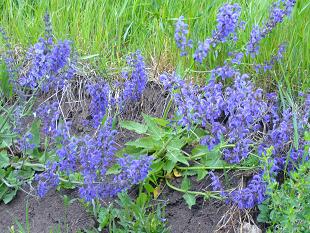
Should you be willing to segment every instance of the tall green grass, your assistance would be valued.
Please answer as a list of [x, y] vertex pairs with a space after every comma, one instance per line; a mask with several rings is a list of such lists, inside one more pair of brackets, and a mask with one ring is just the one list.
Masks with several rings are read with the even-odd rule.
[[[102, 67], [117, 66], [121, 64], [122, 57], [129, 52], [140, 49], [146, 57], [149, 64], [154, 64], [158, 69], [176, 66], [179, 59], [177, 50], [173, 38], [175, 19], [181, 15], [184, 16], [190, 28], [190, 37], [196, 41], [202, 40], [214, 30], [217, 11], [224, 2], [236, 2], [242, 6], [242, 17], [246, 24], [246, 30], [241, 36], [238, 44], [241, 45], [247, 42], [253, 23], [260, 23], [268, 17], [269, 9], [273, 1], [269, 0], [216, 0], [212, 1], [206, 0], [86, 0], [0, 0], [0, 25], [5, 28], [15, 44], [21, 43], [24, 47], [36, 41], [38, 37], [42, 36], [44, 27], [43, 18], [45, 11], [50, 11], [55, 35], [58, 40], [68, 38], [73, 40], [81, 55], [99, 54], [94, 59]], [[291, 17], [278, 26], [264, 42], [261, 49], [261, 54], [256, 61], [261, 62], [269, 58], [279, 44], [286, 41], [289, 45], [285, 58], [284, 65], [271, 79], [289, 84], [293, 89], [309, 89], [310, 45], [310, 2], [305, 0], [297, 0], [296, 6]], [[222, 60], [224, 58], [220, 56], [215, 59], [210, 59], [207, 65], [194, 68], [197, 69], [208, 69], [214, 66], [218, 59]], [[263, 81], [267, 86], [270, 81], [266, 77], [256, 76], [259, 82]], [[282, 74], [281, 70], [286, 72], [286, 76]]]

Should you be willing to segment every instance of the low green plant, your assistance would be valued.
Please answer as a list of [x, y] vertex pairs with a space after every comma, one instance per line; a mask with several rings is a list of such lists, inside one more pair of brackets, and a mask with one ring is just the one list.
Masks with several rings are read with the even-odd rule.
[[[254, 169], [259, 165], [255, 158], [250, 157], [244, 164], [238, 165], [229, 164], [222, 159], [221, 150], [231, 146], [224, 141], [210, 151], [207, 146], [199, 145], [200, 140], [207, 132], [200, 128], [187, 129], [178, 125], [172, 121], [164, 120], [167, 118], [158, 118], [143, 114], [144, 122], [140, 123], [131, 121], [120, 121], [120, 127], [133, 131], [143, 136], [133, 141], [126, 143], [126, 147], [120, 152], [136, 155], [145, 154], [153, 155], [154, 159], [151, 172], [143, 184], [148, 193], [153, 193], [156, 198], [160, 190], [160, 181], [164, 180], [167, 186], [179, 192], [183, 193], [183, 197], [190, 208], [196, 203], [196, 196], [202, 196], [206, 199], [212, 197], [218, 199], [222, 199], [218, 192], [208, 191], [197, 191], [191, 190], [191, 181], [188, 176], [195, 176], [198, 181], [204, 179], [210, 170], [229, 170], [233, 169], [246, 170], [250, 170]], [[181, 187], [174, 186], [169, 180], [174, 177], [182, 178]]]
[[[28, 143], [34, 146], [30, 148], [21, 145], [27, 141], [23, 138], [22, 138], [16, 130], [16, 121], [18, 121], [16, 113], [19, 100], [16, 96], [12, 97], [12, 88], [8, 80], [8, 73], [2, 67], [3, 63], [0, 63], [0, 94], [1, 98], [0, 103], [0, 201], [2, 201], [6, 204], [10, 202], [15, 196], [18, 189], [22, 187], [27, 182], [31, 182], [34, 176], [35, 171], [42, 171], [44, 168], [43, 161], [44, 163], [45, 152], [40, 150], [40, 122], [34, 120], [27, 130], [26, 135], [27, 133], [31, 134], [31, 138], [27, 140]], [[27, 113], [28, 106], [19, 106], [22, 112]], [[31, 104], [31, 100], [26, 103]]]
[[[310, 161], [306, 161], [299, 166], [295, 171], [292, 171], [282, 185], [279, 184], [270, 180], [268, 187], [269, 187], [268, 192], [269, 197], [263, 204], [259, 205], [260, 214], [257, 221], [266, 223], [270, 226], [267, 232], [309, 232], [310, 212]], [[305, 139], [310, 141], [310, 136], [307, 132]], [[309, 153], [309, 146], [306, 146], [305, 153]]]
[[164, 217], [164, 206], [157, 204], [152, 204], [150, 201], [150, 196], [145, 193], [140, 193], [136, 199], [131, 198], [126, 192], [118, 193], [118, 197], [116, 201], [107, 206], [102, 206], [101, 204], [93, 202], [93, 209], [92, 211], [95, 216], [97, 220], [99, 225], [97, 229], [100, 233], [104, 229], [108, 229], [109, 232], [120, 233], [126, 232], [131, 233], [161, 233], [170, 232], [166, 226], [166, 220]]

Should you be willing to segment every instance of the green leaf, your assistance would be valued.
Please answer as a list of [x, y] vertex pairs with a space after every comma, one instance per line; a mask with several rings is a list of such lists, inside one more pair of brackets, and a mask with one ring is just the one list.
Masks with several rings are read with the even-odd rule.
[[148, 193], [152, 193], [154, 191], [154, 187], [150, 184], [148, 183], [146, 183], [143, 185], [145, 189], [146, 189]]
[[186, 144], [186, 142], [181, 138], [175, 138], [169, 142], [167, 146], [167, 150], [174, 151], [172, 150], [176, 150], [180, 151]]
[[191, 185], [190, 181], [187, 176], [185, 176], [182, 181], [181, 185], [181, 189], [186, 190], [184, 191], [188, 191], [190, 189]]
[[218, 148], [216, 148], [210, 151], [207, 146], [198, 146], [192, 150], [192, 155], [201, 159], [201, 163], [205, 166], [222, 167], [224, 168], [227, 164], [228, 165], [222, 158], [222, 156]]
[[266, 202], [265, 200], [262, 204], [258, 205], [258, 207], [260, 211], [259, 216], [258, 214], [257, 221], [259, 222], [263, 222], [267, 223], [269, 220], [270, 209], [268, 207], [268, 199]]
[[13, 95], [13, 91], [12, 84], [11, 84], [6, 65], [4, 62], [1, 62], [0, 65], [0, 91], [7, 97], [11, 97]]
[[5, 168], [9, 166], [10, 165], [9, 160], [9, 158], [6, 151], [1, 151], [0, 154], [0, 168]]
[[12, 201], [15, 196], [16, 196], [17, 190], [18, 189], [14, 189], [11, 191], [6, 193], [3, 197], [3, 201], [6, 205], [7, 204]]
[[182, 151], [177, 150], [173, 150], [171, 151], [167, 151], [167, 156], [168, 160], [169, 160], [173, 161], [176, 165], [177, 162], [180, 162], [186, 165], [190, 165], [189, 164], [186, 157], [180, 152]]
[[17, 171], [17, 176], [24, 180], [27, 180], [32, 178], [33, 176], [34, 178], [34, 172], [35, 174], [34, 170], [33, 170], [29, 168], [30, 169], [25, 170], [21, 170]]
[[175, 161], [170, 160], [166, 161], [166, 162], [163, 167], [163, 169], [169, 173], [171, 173], [177, 162]]
[[115, 164], [109, 168], [106, 173], [106, 175], [117, 174], [119, 174], [121, 170], [121, 166], [119, 164]]
[[99, 225], [98, 230], [101, 231], [102, 231], [102, 229], [106, 227], [109, 221], [109, 215], [110, 217], [109, 210], [108, 208], [100, 208], [98, 216], [98, 221]]
[[159, 160], [155, 160], [152, 164], [151, 167], [151, 171], [152, 173], [156, 173], [162, 170], [165, 164], [161, 159], [157, 159]]
[[31, 127], [30, 133], [31, 132], [33, 136], [33, 137], [31, 141], [31, 143], [32, 143], [37, 147], [41, 146], [40, 145], [40, 121], [34, 121]]
[[0, 169], [0, 179], [5, 177], [6, 175], [6, 170], [2, 169]]
[[154, 122], [159, 125], [163, 127], [166, 127], [170, 122], [169, 121], [162, 118], [153, 118]]
[[197, 170], [197, 181], [200, 181], [205, 178], [205, 176], [209, 173], [205, 170]]
[[148, 132], [154, 139], [159, 140], [165, 136], [166, 134], [161, 127], [158, 126], [155, 122], [154, 118], [151, 117], [147, 115], [142, 113], [144, 120], [148, 128]]
[[133, 131], [139, 134], [143, 134], [147, 132], [148, 127], [145, 125], [141, 124], [137, 122], [131, 121], [121, 121], [119, 125], [123, 128], [127, 129], [131, 131]]
[[157, 151], [155, 150], [160, 149], [160, 145], [158, 145], [158, 141], [155, 140], [151, 137], [142, 137], [144, 138], [140, 138], [134, 141], [128, 142], [124, 145], [130, 146], [134, 146], [138, 148], [144, 148], [153, 151]]
[[1, 201], [3, 197], [8, 190], [9, 189], [5, 184], [0, 182], [0, 199]]
[[191, 209], [192, 206], [196, 204], [196, 199], [195, 195], [187, 193], [186, 192], [183, 196], [183, 197], [185, 200], [189, 208]]

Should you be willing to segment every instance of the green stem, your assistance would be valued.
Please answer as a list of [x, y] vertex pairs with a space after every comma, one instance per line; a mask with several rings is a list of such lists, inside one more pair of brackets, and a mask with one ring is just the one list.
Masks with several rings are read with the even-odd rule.
[[168, 116], [168, 114], [171, 108], [173, 100], [172, 101], [172, 97], [171, 97], [164, 111], [163, 118], [164, 119], [166, 120]]
[[212, 198], [220, 200], [224, 200], [223, 199], [221, 196], [214, 194], [218, 192], [212, 191], [214, 192], [210, 191], [203, 192], [195, 191], [187, 191], [183, 189], [177, 187], [169, 183], [167, 179], [166, 178], [166, 182], [167, 186], [174, 190], [178, 191], [179, 192], [186, 193], [190, 194], [203, 196], [207, 198]]
[[240, 170], [251, 170], [255, 168], [257, 167], [250, 167], [234, 166], [213, 166], [215, 167], [211, 166], [198, 166], [188, 167], [184, 167], [176, 166], [177, 169], [182, 170], [221, 170], [225, 169]]
[[6, 186], [10, 188], [15, 188], [19, 186], [17, 185], [13, 185], [9, 183], [8, 184], [8, 180], [7, 182], [4, 178], [1, 178], [1, 180]]
[[70, 181], [63, 178], [59, 177], [59, 180], [66, 183], [70, 183], [74, 184], [83, 185], [84, 183], [83, 182], [75, 181]]
[[46, 166], [42, 164], [38, 163], [34, 163], [24, 162], [24, 164], [22, 160], [21, 162], [16, 163], [12, 163], [11, 166], [16, 168], [20, 168], [21, 166], [30, 167], [35, 167], [39, 168], [46, 169]]
[[[220, 146], [219, 147], [218, 149], [231, 148], [235, 147], [235, 144], [229, 144]], [[195, 159], [207, 154], [208, 153], [201, 153], [203, 154], [198, 154], [190, 157], [190, 159]]]

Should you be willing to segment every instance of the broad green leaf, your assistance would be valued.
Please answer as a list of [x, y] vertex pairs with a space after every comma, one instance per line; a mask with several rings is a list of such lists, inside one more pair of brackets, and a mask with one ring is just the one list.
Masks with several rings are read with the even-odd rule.
[[148, 183], [146, 183], [143, 185], [145, 189], [146, 189], [148, 193], [152, 193], [154, 191], [154, 187], [150, 184]]
[[6, 151], [1, 151], [0, 154], [0, 168], [5, 168], [10, 165], [9, 160], [9, 158]]
[[140, 207], [142, 208], [145, 204], [146, 203], [148, 198], [147, 194], [146, 194], [142, 192], [142, 194], [141, 192], [136, 200], [136, 204]]
[[131, 121], [121, 121], [120, 124], [121, 127], [135, 132], [139, 134], [143, 134], [147, 132], [148, 127], [145, 125], [141, 124], [137, 122]]
[[172, 150], [176, 150], [180, 151], [186, 144], [186, 143], [183, 139], [179, 138], [176, 138], [172, 140], [168, 143], [167, 148], [167, 150], [174, 151]]
[[209, 173], [205, 170], [199, 170], [195, 171], [197, 172], [197, 181], [199, 181], [205, 178], [205, 176]]
[[170, 151], [171, 150], [167, 151], [167, 158], [175, 163], [180, 162], [186, 165], [190, 165], [189, 164], [186, 157], [183, 155], [181, 151], [177, 150], [172, 150]]
[[0, 182], [0, 199], [1, 201], [3, 197], [8, 190], [9, 189], [5, 184]]
[[159, 140], [165, 136], [166, 134], [164, 130], [156, 124], [154, 118], [151, 117], [145, 114], [142, 114], [145, 122], [148, 128], [148, 132], [154, 139]]
[[158, 172], [162, 170], [165, 164], [161, 159], [157, 159], [159, 160], [156, 160], [152, 163], [151, 168], [151, 172], [155, 172], [154, 173]]
[[98, 230], [101, 231], [102, 231], [102, 229], [106, 227], [109, 221], [109, 215], [110, 217], [109, 209], [107, 208], [100, 208], [100, 210], [98, 216], [98, 221], [99, 225]]
[[191, 185], [191, 183], [187, 176], [185, 176], [182, 181], [181, 185], [181, 189], [186, 190], [184, 191], [188, 191], [190, 189]]
[[163, 167], [163, 169], [169, 173], [171, 173], [171, 172], [175, 166], [177, 162], [175, 161], [170, 160], [166, 161], [166, 162]]
[[37, 121], [33, 122], [33, 123], [31, 127], [31, 132], [33, 136], [32, 141], [31, 139], [31, 143], [32, 143], [37, 147], [39, 147], [40, 143], [40, 121]]
[[5, 177], [6, 175], [6, 170], [2, 169], [0, 169], [0, 179]]
[[195, 195], [187, 193], [186, 192], [183, 196], [183, 197], [185, 200], [190, 209], [191, 209], [192, 206], [196, 204], [196, 199]]
[[17, 190], [18, 189], [14, 189], [9, 192], [5, 192], [7, 193], [3, 196], [3, 201], [6, 205], [7, 204], [12, 201], [15, 196], [16, 196]]
[[205, 166], [222, 167], [224, 167], [228, 164], [222, 159], [222, 155], [218, 149], [216, 148], [210, 151], [207, 146], [198, 146], [192, 150], [192, 155], [198, 158], [200, 158], [201, 163]]
[[134, 141], [128, 142], [124, 145], [130, 146], [134, 146], [138, 148], [144, 148], [153, 151], [157, 151], [155, 150], [160, 149], [160, 145], [159, 145], [158, 141], [155, 140], [151, 137], [142, 137], [144, 138], [140, 138]]
[[166, 127], [170, 122], [169, 121], [162, 118], [154, 118], [154, 122], [159, 125], [163, 127]]
[[34, 170], [33, 170], [29, 168], [30, 169], [25, 170], [21, 170], [17, 171], [17, 176], [21, 178], [19, 179], [27, 180], [32, 178], [33, 176], [34, 178], [34, 172], [35, 174]]

